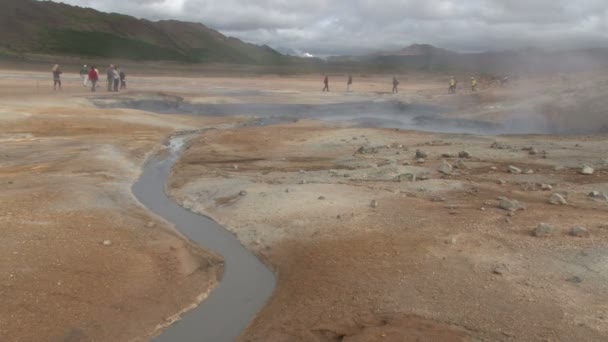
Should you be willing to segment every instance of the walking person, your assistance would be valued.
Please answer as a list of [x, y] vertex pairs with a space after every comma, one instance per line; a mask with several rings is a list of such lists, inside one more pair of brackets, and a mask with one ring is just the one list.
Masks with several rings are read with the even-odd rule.
[[456, 92], [456, 88], [457, 82], [454, 76], [452, 76], [449, 81], [449, 88], [448, 93], [451, 94], [455, 94]]
[[115, 66], [113, 72], [113, 90], [114, 92], [118, 92], [119, 91], [120, 77], [119, 66]]
[[398, 92], [398, 88], [399, 82], [396, 77], [395, 75], [393, 78], [393, 87], [392, 92], [393, 94], [397, 94]]
[[353, 81], [352, 75], [349, 74], [347, 84], [347, 92], [350, 92], [351, 90], [351, 88]]
[[324, 85], [323, 92], [327, 92], [331, 91], [329, 89], [329, 80], [328, 76], [325, 76], [324, 81]]
[[113, 89], [114, 79], [114, 66], [112, 63], [106, 71], [107, 81], [107, 89], [110, 93]]
[[476, 79], [474, 78], [476, 77], [471, 77], [471, 86], [472, 92], [476, 92], [478, 89], [478, 83]]
[[97, 69], [94, 67], [96, 66], [91, 66], [91, 67], [88, 73], [88, 80], [92, 83], [91, 92], [96, 92], [97, 82], [99, 79], [99, 75]]
[[54, 85], [54, 90], [56, 91], [57, 89], [62, 90], [61, 76], [62, 72], [60, 69], [60, 66], [57, 64], [56, 63], [52, 69], [52, 70]]
[[126, 73], [121, 69], [119, 73], [120, 79], [120, 89], [127, 89], [126, 78]]
[[82, 78], [84, 87], [87, 87], [88, 80], [88, 76], [89, 70], [86, 64], [81, 68], [80, 73], [80, 77]]

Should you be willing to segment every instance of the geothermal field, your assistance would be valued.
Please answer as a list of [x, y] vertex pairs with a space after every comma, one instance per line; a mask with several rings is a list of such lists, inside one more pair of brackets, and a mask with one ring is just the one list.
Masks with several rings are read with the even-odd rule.
[[323, 76], [173, 77], [132, 75], [126, 93], [89, 92], [76, 76], [66, 76], [63, 92], [53, 92], [46, 73], [6, 70], [0, 71], [0, 228], [0, 340], [11, 341], [411, 341], [608, 341], [608, 96], [608, 72], [526, 76], [502, 85], [496, 82], [480, 82], [480, 91], [473, 93], [463, 85], [454, 96], [446, 94], [449, 75], [415, 73], [400, 76], [399, 94], [391, 94], [391, 75], [354, 75], [352, 91], [346, 92], [346, 74], [330, 75], [331, 92], [322, 92]]

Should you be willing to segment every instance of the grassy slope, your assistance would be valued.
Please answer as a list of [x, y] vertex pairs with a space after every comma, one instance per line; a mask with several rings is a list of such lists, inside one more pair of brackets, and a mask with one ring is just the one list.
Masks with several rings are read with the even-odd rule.
[[46, 1], [22, 0], [1, 0], [0, 5], [0, 47], [14, 52], [25, 53], [42, 53], [61, 54], [86, 57], [104, 57], [123, 58], [135, 60], [164, 60], [194, 63], [200, 62], [254, 64], [278, 63], [289, 60], [272, 49], [245, 43], [237, 39], [227, 37], [200, 24], [173, 21], [153, 22], [113, 13], [103, 13], [95, 10]]

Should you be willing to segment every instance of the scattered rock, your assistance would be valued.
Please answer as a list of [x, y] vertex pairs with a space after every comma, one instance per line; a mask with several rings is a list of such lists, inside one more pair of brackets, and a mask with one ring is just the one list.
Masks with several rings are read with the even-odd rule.
[[499, 208], [505, 210], [513, 212], [514, 211], [523, 210], [527, 209], [525, 205], [516, 200], [511, 200], [507, 198], [504, 197], [500, 199], [499, 204]]
[[399, 175], [396, 179], [396, 181], [401, 182], [415, 182], [417, 178], [415, 174], [411, 173], [407, 173], [405, 174]]
[[495, 266], [493, 270], [493, 273], [499, 275], [503, 275], [509, 271], [509, 269], [506, 264], [500, 264], [496, 266]]
[[393, 163], [389, 160], [385, 160], [383, 161], [382, 161], [378, 163], [378, 167], [382, 167], [387, 166], [392, 164]]
[[565, 167], [563, 166], [557, 165], [559, 166], [555, 166], [553, 170], [556, 171], [560, 171], [565, 170]]
[[497, 167], [493, 166], [489, 169], [492, 171], [497, 171]]
[[236, 164], [234, 164], [233, 167], [234, 170], [238, 170], [239, 168], [240, 167]]
[[378, 153], [378, 149], [374, 147], [369, 147], [361, 146], [357, 151], [358, 154], [374, 154]]
[[376, 208], [378, 207], [378, 203], [377, 200], [372, 200], [370, 205], [372, 208]]
[[416, 159], [423, 159], [428, 158], [428, 153], [425, 153], [427, 152], [421, 150], [417, 150], [416, 153]]
[[472, 155], [467, 151], [461, 151], [461, 153], [460, 151], [458, 155], [460, 159], [461, 158], [467, 159], [472, 158]]
[[594, 191], [589, 194], [589, 197], [595, 200], [606, 201], [608, 202], [608, 195], [605, 193], [600, 192], [596, 191]]
[[587, 165], [584, 165], [581, 170], [580, 173], [583, 175], [593, 175], [595, 171], [593, 168]]
[[319, 195], [318, 200], [324, 200], [327, 199], [323, 196], [320, 196]]
[[510, 145], [502, 142], [494, 142], [491, 146], [491, 148], [496, 149], [506, 150], [509, 149], [509, 150], [514, 148]]
[[587, 237], [591, 234], [589, 232], [586, 228], [579, 226], [575, 226], [570, 230], [569, 234], [574, 237]]
[[409, 166], [410, 164], [410, 162], [409, 161], [405, 161], [405, 163], [404, 161], [402, 165], [405, 166]]
[[456, 162], [456, 163], [455, 167], [459, 169], [468, 169], [468, 167], [464, 161], [465, 160], [459, 159]]
[[561, 194], [557, 193], [553, 193], [550, 197], [549, 199], [549, 203], [555, 205], [566, 205], [567, 203], [566, 199]]
[[453, 170], [451, 165], [448, 162], [444, 161], [443, 161], [439, 167], [439, 172], [445, 175], [449, 175], [451, 174]]
[[532, 230], [532, 235], [536, 237], [547, 237], [551, 236], [554, 232], [554, 228], [549, 225], [545, 223], [540, 223], [537, 227]]
[[156, 226], [156, 223], [155, 223], [151, 221], [147, 223], [147, 227], [150, 228], [152, 228]]
[[541, 189], [544, 191], [552, 191], [553, 189], [553, 187], [551, 185], [547, 184], [541, 184]]
[[420, 164], [422, 164], [426, 162], [427, 161], [423, 158], [419, 158], [418, 160], [417, 158], [417, 163]]
[[532, 146], [529, 150], [529, 155], [537, 155], [539, 153], [538, 150], [537, 150], [533, 147]]
[[417, 176], [417, 179], [422, 181], [429, 180], [430, 178], [430, 174], [426, 173], [422, 173]]
[[573, 277], [566, 279], [566, 281], [571, 283], [578, 284], [582, 283], [583, 281], [583, 279], [581, 277], [577, 276], [573, 276]]
[[451, 153], [443, 153], [442, 156], [444, 158], [453, 158], [454, 155]]
[[522, 173], [522, 170], [514, 166], [510, 165], [509, 167], [508, 165], [508, 172], [514, 174], [518, 174]]
[[302, 180], [301, 179], [300, 184], [303, 184], [301, 185], [307, 184], [307, 181], [306, 180]]
[[104, 246], [111, 246], [112, 244], [111, 240], [104, 240], [103, 243]]
[[247, 191], [243, 190], [239, 192], [239, 196], [243, 197], [247, 195]]
[[504, 180], [501, 179], [496, 182], [500, 185], [505, 185], [508, 183]]
[[536, 173], [533, 171], [535, 170], [530, 169], [526, 169], [524, 172], [524, 174], [528, 174], [528, 175]]
[[289, 193], [290, 191], [290, 189], [285, 189], [285, 193]]

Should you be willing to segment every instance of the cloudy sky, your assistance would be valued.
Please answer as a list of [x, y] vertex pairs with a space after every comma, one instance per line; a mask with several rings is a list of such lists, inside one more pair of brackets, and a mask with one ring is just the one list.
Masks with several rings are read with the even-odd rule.
[[53, 0], [60, 2], [151, 19], [173, 19], [200, 22], [225, 34], [237, 37], [249, 42], [296, 50], [322, 56], [342, 54], [360, 54], [377, 50], [390, 50], [399, 49], [413, 43], [426, 43], [460, 51], [474, 51], [519, 48], [533, 45], [554, 48], [571, 47], [608, 46], [608, 6], [605, 0]]

